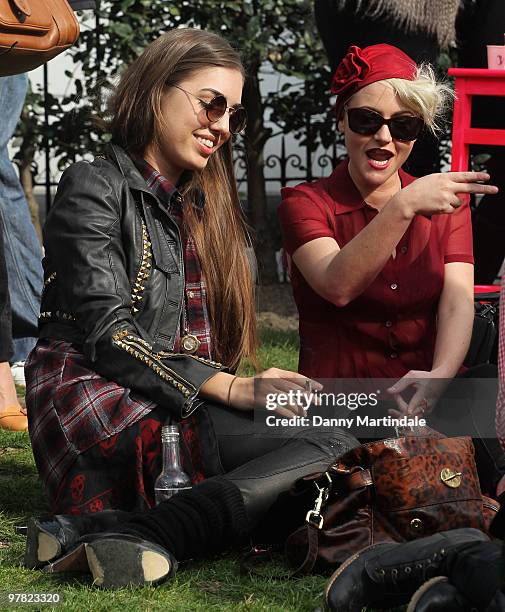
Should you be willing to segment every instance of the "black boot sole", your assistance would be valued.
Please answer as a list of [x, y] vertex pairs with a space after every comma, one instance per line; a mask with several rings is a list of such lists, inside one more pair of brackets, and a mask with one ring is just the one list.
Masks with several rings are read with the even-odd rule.
[[116, 536], [111, 536], [84, 543], [88, 565], [93, 577], [95, 585], [107, 589], [115, 589], [135, 585], [156, 584], [162, 582], [172, 576], [176, 571], [177, 563], [166, 550], [150, 542], [122, 535]]
[[62, 551], [61, 544], [56, 535], [45, 529], [42, 523], [37, 519], [30, 519], [27, 528], [27, 536], [24, 560], [25, 567], [32, 569], [36, 569], [41, 567], [61, 555]]

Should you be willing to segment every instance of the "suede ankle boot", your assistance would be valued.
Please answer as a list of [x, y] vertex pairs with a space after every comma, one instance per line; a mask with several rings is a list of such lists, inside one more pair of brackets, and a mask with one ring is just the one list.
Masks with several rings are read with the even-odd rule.
[[40, 567], [64, 554], [72, 548], [80, 537], [86, 534], [112, 530], [119, 524], [125, 523], [133, 514], [125, 511], [112, 509], [100, 512], [75, 516], [69, 515], [49, 515], [42, 517], [30, 519], [27, 531], [27, 539], [24, 560], [24, 564], [27, 568], [34, 569]]
[[360, 612], [363, 607], [388, 608], [407, 603], [415, 591], [427, 580], [442, 573], [441, 568], [448, 553], [454, 549], [471, 542], [485, 542], [490, 539], [479, 530], [468, 528], [443, 532], [424, 538], [405, 543], [383, 543], [373, 545], [354, 555], [341, 565], [331, 577], [326, 589], [325, 596], [327, 608], [334, 612]]

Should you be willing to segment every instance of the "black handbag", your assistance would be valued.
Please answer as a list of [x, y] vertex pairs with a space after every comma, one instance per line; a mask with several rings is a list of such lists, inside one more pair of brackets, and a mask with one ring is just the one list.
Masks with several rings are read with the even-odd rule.
[[491, 294], [475, 295], [475, 311], [471, 343], [466, 357], [463, 364], [467, 367], [470, 367], [491, 362], [496, 363], [498, 315], [499, 292]]

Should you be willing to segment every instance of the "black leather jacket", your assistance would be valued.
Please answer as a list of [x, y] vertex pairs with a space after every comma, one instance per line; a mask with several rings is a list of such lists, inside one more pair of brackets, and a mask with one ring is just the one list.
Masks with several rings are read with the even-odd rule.
[[40, 318], [40, 337], [66, 340], [78, 345], [90, 360], [98, 373], [140, 393], [168, 409], [174, 416], [183, 417], [194, 411], [200, 403], [196, 398], [200, 386], [224, 366], [218, 363], [190, 355], [172, 353], [184, 301], [184, 263], [178, 226], [147, 186], [145, 181], [123, 149], [111, 144], [103, 157], [98, 157], [92, 162], [78, 162], [69, 167], [62, 176], [54, 203], [44, 228], [45, 257], [43, 262], [45, 279]]

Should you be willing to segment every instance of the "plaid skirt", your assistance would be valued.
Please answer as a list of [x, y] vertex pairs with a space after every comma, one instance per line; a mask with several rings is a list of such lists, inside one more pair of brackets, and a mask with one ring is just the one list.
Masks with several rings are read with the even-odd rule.
[[[37, 467], [48, 493], [52, 512], [74, 514], [94, 512], [109, 508], [120, 508], [126, 510], [141, 510], [154, 506], [154, 482], [162, 468], [161, 425], [172, 421], [167, 409], [101, 376], [92, 369], [89, 362], [76, 346], [60, 340], [45, 339], [39, 341], [27, 360], [25, 368], [27, 385], [26, 400], [32, 446]], [[199, 427], [199, 411], [180, 422], [182, 464], [194, 484], [205, 478], [205, 450], [200, 440]]]

